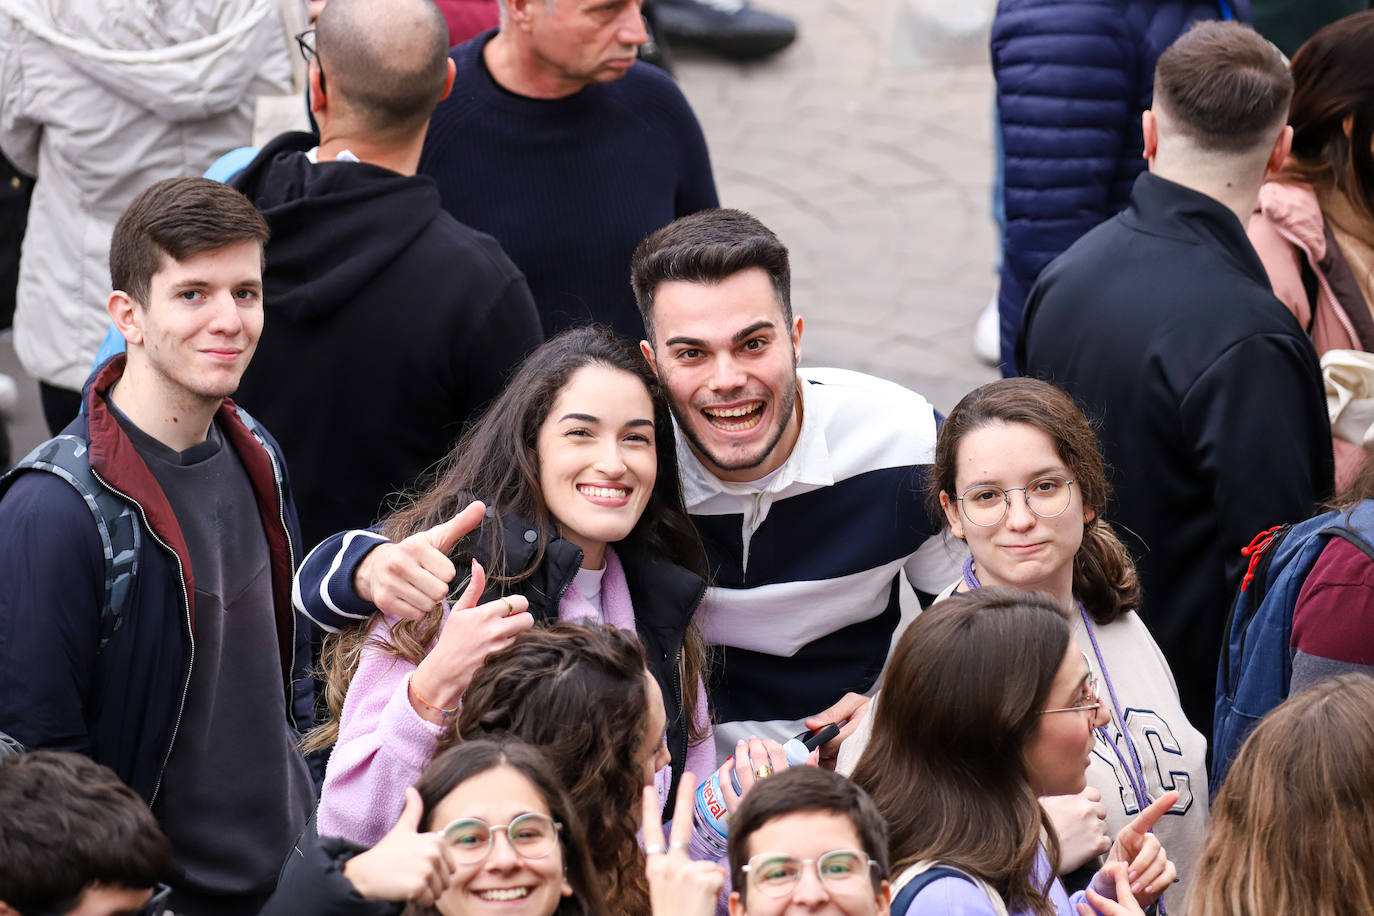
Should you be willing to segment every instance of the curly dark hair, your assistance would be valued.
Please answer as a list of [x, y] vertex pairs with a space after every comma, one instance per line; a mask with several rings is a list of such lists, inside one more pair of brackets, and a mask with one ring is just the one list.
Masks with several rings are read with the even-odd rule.
[[648, 913], [649, 901], [643, 854], [637, 839], [643, 773], [633, 762], [645, 743], [648, 674], [642, 647], [634, 635], [611, 627], [553, 623], [530, 630], [507, 648], [488, 657], [463, 696], [462, 712], [439, 746], [495, 735], [512, 735], [539, 749], [555, 768], [586, 830], [593, 865], [607, 886], [609, 907], [615, 913]]

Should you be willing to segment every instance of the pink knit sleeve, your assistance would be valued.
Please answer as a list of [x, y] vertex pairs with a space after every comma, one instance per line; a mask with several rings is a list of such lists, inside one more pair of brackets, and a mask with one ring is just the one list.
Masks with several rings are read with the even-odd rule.
[[405, 789], [415, 783], [432, 756], [443, 727], [427, 721], [415, 712], [408, 698], [409, 679], [416, 665], [382, 651], [372, 641], [373, 637], [385, 638], [390, 622], [378, 622], [373, 628], [346, 696], [338, 741], [329, 760], [318, 811], [318, 831], [321, 836], [339, 837], [364, 846], [373, 846], [394, 824], [404, 806]]

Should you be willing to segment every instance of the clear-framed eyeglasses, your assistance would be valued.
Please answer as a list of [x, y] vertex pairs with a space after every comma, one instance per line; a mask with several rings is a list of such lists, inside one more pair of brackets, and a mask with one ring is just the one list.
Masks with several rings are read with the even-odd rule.
[[[1082, 712], [1091, 711], [1095, 714], [1101, 705], [1100, 690], [1100, 682], [1096, 675], [1092, 673], [1090, 664], [1089, 673], [1083, 684], [1082, 690], [1072, 706], [1043, 709], [1040, 714], [1046, 714], [1066, 712]], [[1084, 664], [1088, 664], [1087, 654], [1083, 652]]]
[[1054, 475], [1048, 475], [1031, 480], [1025, 487], [1003, 488], [986, 484], [979, 484], [968, 488], [958, 498], [968, 521], [980, 527], [992, 527], [1001, 523], [1009, 510], [1011, 500], [1010, 493], [1018, 491], [1023, 493], [1028, 509], [1038, 517], [1047, 519], [1059, 516], [1067, 509], [1071, 501], [1073, 480]]
[[473, 864], [483, 861], [490, 854], [496, 833], [504, 832], [511, 847], [517, 855], [524, 859], [539, 859], [548, 856], [556, 846], [563, 825], [549, 816], [538, 813], [527, 813], [514, 818], [506, 825], [492, 825], [479, 818], [461, 818], [450, 823], [439, 832], [457, 861], [464, 864]]
[[871, 870], [877, 867], [877, 863], [860, 850], [838, 849], [825, 853], [814, 859], [801, 859], [780, 853], [762, 853], [751, 858], [743, 868], [751, 885], [767, 896], [780, 898], [790, 895], [797, 887], [804, 869], [813, 866], [819, 879], [833, 894], [852, 893], [865, 886], [872, 888]]

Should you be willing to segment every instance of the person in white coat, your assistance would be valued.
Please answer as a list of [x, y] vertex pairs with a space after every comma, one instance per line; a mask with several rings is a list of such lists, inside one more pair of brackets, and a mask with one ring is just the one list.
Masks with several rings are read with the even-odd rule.
[[109, 322], [104, 303], [109, 291], [108, 252], [114, 222], [136, 194], [159, 179], [200, 174], [223, 153], [249, 143], [257, 96], [290, 90], [292, 42], [284, 26], [283, 4], [302, 0], [152, 0], [93, 4], [86, 0], [0, 0], [0, 150], [21, 172], [38, 177], [21, 252], [13, 341], [24, 370], [39, 379], [45, 418], [54, 435], [78, 414], [81, 388]]

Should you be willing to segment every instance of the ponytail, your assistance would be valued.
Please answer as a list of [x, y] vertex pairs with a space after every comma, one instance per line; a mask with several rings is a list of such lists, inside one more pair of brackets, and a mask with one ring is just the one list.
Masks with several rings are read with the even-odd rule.
[[1104, 625], [1113, 621], [1127, 611], [1139, 607], [1140, 587], [1134, 566], [1123, 544], [1110, 525], [1096, 515], [1084, 528], [1082, 543], [1074, 559], [1073, 576], [1073, 589], [1096, 623]]

